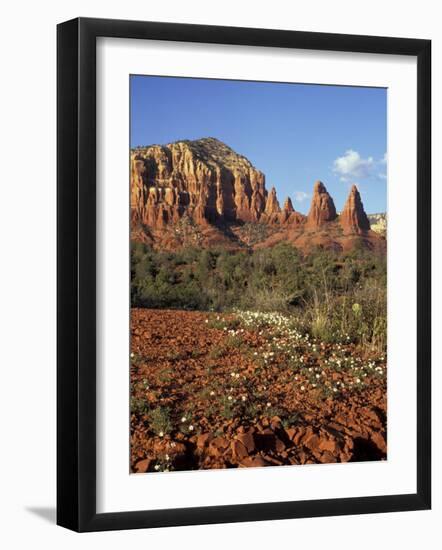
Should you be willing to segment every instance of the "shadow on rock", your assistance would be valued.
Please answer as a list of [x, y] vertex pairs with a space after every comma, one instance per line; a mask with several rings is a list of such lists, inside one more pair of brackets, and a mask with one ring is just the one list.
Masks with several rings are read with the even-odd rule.
[[353, 450], [353, 454], [349, 462], [377, 461], [384, 460], [386, 459], [386, 453], [379, 449], [371, 440], [360, 437], [356, 437], [353, 442], [354, 446]]

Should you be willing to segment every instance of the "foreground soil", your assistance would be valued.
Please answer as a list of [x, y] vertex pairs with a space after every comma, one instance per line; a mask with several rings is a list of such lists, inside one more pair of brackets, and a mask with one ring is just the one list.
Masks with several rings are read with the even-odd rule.
[[365, 351], [364, 355], [350, 343], [324, 344], [298, 333], [288, 318], [279, 315], [244, 313], [224, 315], [200, 312], [161, 310], [131, 309], [131, 472], [250, 467], [376, 460], [386, 459], [386, 356]]

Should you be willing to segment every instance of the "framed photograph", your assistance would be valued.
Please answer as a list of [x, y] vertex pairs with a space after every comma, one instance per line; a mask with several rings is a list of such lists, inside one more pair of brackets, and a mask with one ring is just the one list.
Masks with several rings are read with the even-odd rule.
[[58, 25], [58, 485], [57, 523], [77, 532], [430, 509], [430, 391], [430, 112], [430, 40], [79, 18]]

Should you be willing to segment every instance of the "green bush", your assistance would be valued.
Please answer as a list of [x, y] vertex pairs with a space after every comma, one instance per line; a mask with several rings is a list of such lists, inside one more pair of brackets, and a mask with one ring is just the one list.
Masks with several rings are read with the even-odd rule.
[[170, 416], [170, 409], [167, 407], [159, 407], [152, 410], [149, 414], [150, 427], [156, 434], [162, 436], [172, 431], [173, 427]]
[[305, 257], [288, 242], [264, 249], [232, 251], [224, 250], [209, 250], [188, 247], [176, 252], [155, 251], [147, 246], [139, 243], [133, 243], [131, 251], [131, 299], [133, 307], [170, 308], [210, 311], [231, 311], [235, 309], [262, 311], [275, 311], [293, 314], [306, 332], [319, 339], [331, 342], [341, 340], [343, 336], [354, 342], [382, 350], [386, 344], [386, 258], [360, 248], [344, 255], [318, 249]]

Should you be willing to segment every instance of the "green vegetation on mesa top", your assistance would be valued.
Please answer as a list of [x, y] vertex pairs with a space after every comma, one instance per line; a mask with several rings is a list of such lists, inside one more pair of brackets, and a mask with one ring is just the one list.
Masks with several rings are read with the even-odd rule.
[[386, 256], [377, 256], [365, 250], [355, 250], [346, 254], [336, 254], [329, 251], [319, 250], [304, 257], [291, 244], [284, 243], [267, 249], [235, 251], [186, 248], [176, 252], [156, 251], [143, 244], [133, 242], [131, 256], [131, 301], [133, 307], [163, 308], [222, 311], [240, 310], [277, 311], [293, 314], [299, 320], [300, 328], [325, 341], [337, 341], [347, 336], [356, 343], [384, 348], [386, 343]]
[[189, 140], [185, 139], [176, 141], [167, 145], [167, 148], [163, 145], [153, 145], [139, 146], [132, 148], [132, 153], [146, 153], [148, 149], [159, 148], [165, 150], [172, 145], [184, 145], [190, 149], [197, 159], [201, 160], [213, 167], [220, 165], [231, 168], [240, 166], [245, 169], [252, 168], [251, 162], [243, 155], [239, 154], [226, 144], [214, 137], [206, 137], [195, 140]]

